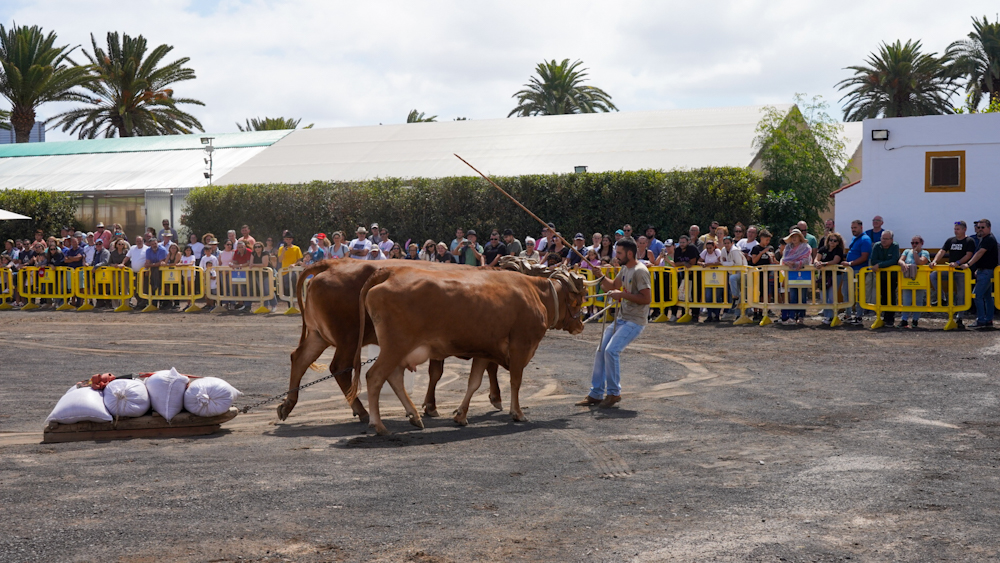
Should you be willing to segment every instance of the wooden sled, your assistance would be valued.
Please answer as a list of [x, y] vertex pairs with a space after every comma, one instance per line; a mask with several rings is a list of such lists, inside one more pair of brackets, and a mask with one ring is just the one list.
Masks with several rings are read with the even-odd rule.
[[116, 422], [82, 422], [70, 424], [49, 423], [44, 430], [42, 443], [53, 443], [100, 440], [113, 440], [137, 438], [169, 438], [212, 434], [220, 429], [221, 424], [233, 419], [237, 416], [238, 410], [233, 406], [226, 413], [213, 417], [200, 417], [185, 411], [178, 414], [169, 423], [157, 413], [133, 418], [121, 418]]

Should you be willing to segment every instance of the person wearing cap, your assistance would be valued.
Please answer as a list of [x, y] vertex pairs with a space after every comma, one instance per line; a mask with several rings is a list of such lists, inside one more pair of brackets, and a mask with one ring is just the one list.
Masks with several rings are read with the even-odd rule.
[[606, 293], [607, 298], [621, 302], [619, 313], [613, 324], [605, 330], [594, 360], [590, 392], [577, 406], [608, 408], [621, 401], [621, 381], [620, 358], [621, 352], [640, 335], [648, 322], [649, 306], [651, 299], [651, 279], [648, 269], [636, 260], [636, 244], [631, 238], [624, 238], [619, 242], [616, 252], [618, 261], [622, 266], [614, 280], [608, 280], [597, 266], [591, 268], [594, 277], [601, 280], [600, 286]]
[[515, 238], [513, 230], [508, 228], [503, 231], [503, 240], [506, 250], [506, 255], [513, 256], [520, 256], [523, 249], [520, 241]]
[[537, 264], [541, 262], [541, 256], [535, 247], [536, 243], [535, 239], [529, 236], [525, 238], [525, 250], [520, 253], [519, 256], [529, 261], [529, 262]]
[[500, 239], [500, 234], [497, 229], [493, 229], [483, 251], [484, 257], [483, 262], [485, 266], [491, 267], [495, 267], [501, 257], [507, 254], [505, 245]]
[[577, 266], [583, 262], [581, 255], [586, 256], [586, 240], [583, 233], [575, 233], [573, 241], [573, 248], [575, 251], [571, 250], [566, 257], [566, 263], [571, 267]]
[[106, 249], [110, 248], [110, 244], [112, 239], [112, 235], [111, 231], [107, 230], [102, 222], [98, 222], [95, 227], [94, 237], [95, 241], [99, 239], [103, 240], [104, 248]]
[[[218, 298], [218, 284], [217, 280], [218, 272], [214, 271], [215, 268], [220, 266], [219, 256], [217, 254], [218, 246], [218, 242], [215, 238], [210, 236], [204, 239], [205, 250], [200, 260], [199, 265], [207, 274], [209, 281], [209, 290], [206, 294], [206, 303], [211, 300], [210, 295], [214, 294]], [[221, 306], [221, 301], [216, 299], [215, 308]]]
[[373, 248], [373, 242], [367, 238], [368, 233], [363, 226], [359, 226], [356, 230], [356, 238], [348, 243], [351, 258], [365, 260], [369, 257]]
[[162, 229], [157, 233], [157, 237], [158, 242], [162, 243], [164, 239], [164, 234], [168, 232], [170, 233], [174, 241], [178, 240], [176, 231], [170, 227], [170, 222], [167, 218], [162, 221]]
[[110, 251], [105, 246], [104, 240], [99, 238], [95, 242], [92, 256], [90, 260], [89, 265], [93, 267], [99, 267], [108, 265], [110, 261]]
[[[812, 261], [812, 250], [802, 232], [795, 228], [784, 238], [785, 246], [780, 263], [792, 270], [800, 270], [810, 265]], [[781, 309], [781, 320], [783, 324], [803, 324], [805, 310]], [[807, 289], [786, 287], [786, 297], [789, 304], [799, 304], [800, 297]], [[896, 260], [898, 258], [898, 250]]]
[[370, 230], [371, 234], [367, 237], [373, 245], [377, 245], [380, 240], [379, 231], [380, 233], [380, 227], [377, 222], [370, 225]]
[[466, 237], [452, 253], [456, 258], [458, 263], [473, 266], [482, 266], [484, 257], [482, 254], [484, 248], [476, 242], [478, 238], [476, 231], [471, 229], [466, 233]]

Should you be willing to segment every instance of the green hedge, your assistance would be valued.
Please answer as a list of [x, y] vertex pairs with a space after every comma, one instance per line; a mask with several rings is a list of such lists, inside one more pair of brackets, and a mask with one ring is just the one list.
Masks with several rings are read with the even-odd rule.
[[[482, 235], [494, 228], [512, 228], [520, 239], [527, 235], [538, 236], [541, 226], [484, 180], [477, 177], [450, 177], [437, 179], [406, 179], [390, 178], [359, 182], [315, 182], [297, 185], [277, 184], [234, 185], [196, 188], [188, 195], [181, 223], [193, 233], [212, 232], [223, 239], [226, 231], [247, 223], [255, 237], [270, 236], [277, 238], [283, 229], [292, 229], [300, 243], [313, 233], [341, 230], [351, 235], [358, 226], [376, 222], [388, 228], [394, 241], [452, 240], [456, 226], [476, 230]], [[544, 220], [553, 222], [567, 239], [577, 232], [610, 232], [628, 222], [638, 230], [650, 224], [657, 225], [660, 238], [680, 236], [692, 224], [707, 226], [712, 219], [731, 226], [738, 220], [746, 224], [757, 219], [760, 175], [748, 169], [731, 167], [667, 171], [643, 171], [497, 177], [496, 182]]]
[[70, 194], [56, 192], [19, 189], [0, 189], [0, 208], [9, 211], [31, 217], [31, 220], [0, 221], [0, 249], [3, 241], [9, 239], [27, 238], [32, 239], [36, 229], [41, 228], [47, 236], [58, 235], [62, 226], [70, 226], [76, 229], [80, 226], [75, 219], [76, 203]]

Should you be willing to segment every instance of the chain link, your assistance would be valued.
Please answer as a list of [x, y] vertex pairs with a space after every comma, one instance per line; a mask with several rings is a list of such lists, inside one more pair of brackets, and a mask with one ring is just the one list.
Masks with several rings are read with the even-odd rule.
[[[352, 366], [313, 381], [309, 383], [301, 385], [295, 389], [287, 391], [283, 393], [240, 408], [239, 412], [246, 414], [253, 409], [280, 399], [286, 396], [293, 391], [298, 391], [319, 383], [330, 379], [342, 374], [351, 372], [354, 368]], [[362, 367], [375, 361], [377, 356], [362, 363]]]

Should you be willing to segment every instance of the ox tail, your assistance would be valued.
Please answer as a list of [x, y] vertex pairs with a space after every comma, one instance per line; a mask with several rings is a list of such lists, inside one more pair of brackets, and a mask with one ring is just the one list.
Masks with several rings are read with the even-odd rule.
[[[299, 345], [302, 345], [307, 335], [307, 313], [304, 307], [303, 290], [305, 280], [309, 277], [317, 275], [326, 271], [332, 261], [328, 260], [324, 260], [320, 262], [309, 266], [301, 272], [296, 284], [296, 297], [299, 311], [301, 312], [302, 326]], [[313, 364], [310, 368], [315, 370], [314, 366], [319, 364]], [[321, 371], [325, 368], [316, 371]], [[279, 279], [279, 282], [283, 281]]]
[[361, 371], [361, 355], [364, 344], [364, 339], [368, 313], [366, 306], [366, 299], [371, 288], [387, 280], [391, 276], [392, 270], [381, 268], [371, 275], [362, 287], [359, 298], [359, 313], [360, 323], [358, 335], [358, 342], [354, 359], [354, 370], [351, 385], [346, 395], [346, 399], [349, 404], [352, 404], [359, 394]]

